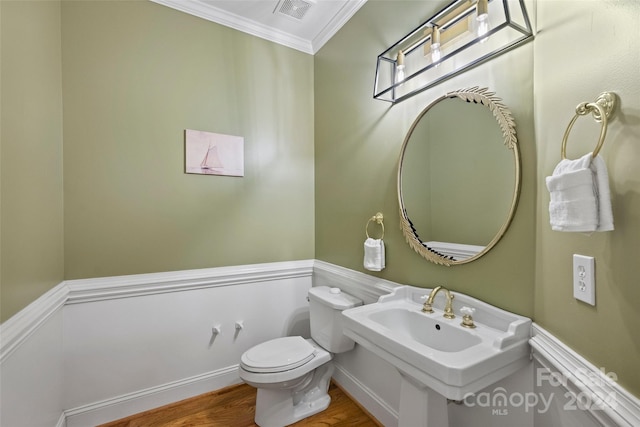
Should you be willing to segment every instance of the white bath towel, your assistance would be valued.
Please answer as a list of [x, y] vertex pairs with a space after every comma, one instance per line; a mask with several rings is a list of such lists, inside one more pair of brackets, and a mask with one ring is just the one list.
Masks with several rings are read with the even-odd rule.
[[364, 268], [371, 271], [382, 271], [385, 267], [385, 252], [384, 243], [382, 239], [378, 239], [366, 238], [364, 245]]
[[546, 184], [551, 196], [549, 207], [551, 229], [557, 231], [582, 232], [609, 231], [614, 229], [607, 169], [603, 159], [599, 155], [594, 159], [590, 153], [576, 160], [563, 159], [556, 167], [552, 175], [546, 178]]

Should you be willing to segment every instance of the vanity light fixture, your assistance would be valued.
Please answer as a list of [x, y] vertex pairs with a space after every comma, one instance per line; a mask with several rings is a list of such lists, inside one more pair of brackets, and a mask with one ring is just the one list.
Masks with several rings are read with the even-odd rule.
[[374, 98], [396, 103], [508, 51], [533, 38], [533, 32], [527, 11], [523, 0], [455, 0], [394, 44], [378, 56], [374, 88]]

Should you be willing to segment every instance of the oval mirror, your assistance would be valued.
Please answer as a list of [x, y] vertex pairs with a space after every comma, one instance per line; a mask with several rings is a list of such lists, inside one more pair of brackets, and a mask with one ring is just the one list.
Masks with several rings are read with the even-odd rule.
[[520, 158], [513, 117], [500, 99], [485, 88], [471, 88], [450, 92], [434, 101], [421, 112], [412, 125], [403, 143], [398, 168], [398, 194], [402, 231], [409, 245], [424, 258], [437, 264], [446, 265], [464, 264], [477, 259], [489, 251], [505, 233], [515, 212], [520, 190]]

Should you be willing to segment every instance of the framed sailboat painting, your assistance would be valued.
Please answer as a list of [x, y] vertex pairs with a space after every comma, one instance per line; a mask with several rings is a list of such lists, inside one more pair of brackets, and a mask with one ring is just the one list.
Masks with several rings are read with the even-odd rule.
[[194, 174], [236, 176], [240, 177], [244, 176], [244, 138], [242, 137], [195, 130], [185, 129], [185, 173]]

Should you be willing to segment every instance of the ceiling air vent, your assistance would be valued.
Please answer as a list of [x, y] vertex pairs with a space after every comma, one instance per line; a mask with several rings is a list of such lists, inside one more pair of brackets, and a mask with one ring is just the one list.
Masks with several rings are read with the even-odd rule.
[[305, 15], [311, 7], [315, 4], [315, 0], [281, 0], [278, 4], [275, 11], [276, 14], [283, 15], [298, 20], [302, 20]]

